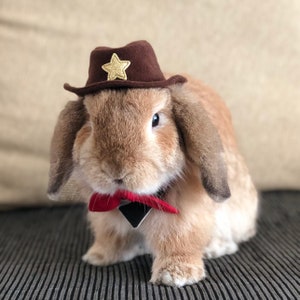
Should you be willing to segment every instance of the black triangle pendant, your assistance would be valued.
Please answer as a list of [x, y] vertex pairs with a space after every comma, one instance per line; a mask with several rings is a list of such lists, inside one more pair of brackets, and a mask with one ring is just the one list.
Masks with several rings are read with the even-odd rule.
[[152, 208], [146, 205], [136, 202], [130, 202], [119, 206], [120, 211], [134, 228], [135, 228], [139, 227], [141, 223], [142, 223], [150, 212]]

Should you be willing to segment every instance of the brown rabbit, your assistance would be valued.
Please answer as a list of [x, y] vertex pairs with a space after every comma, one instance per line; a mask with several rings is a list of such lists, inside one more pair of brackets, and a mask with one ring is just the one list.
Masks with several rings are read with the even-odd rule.
[[229, 112], [225, 105], [215, 93], [200, 82], [188, 77], [187, 83], [179, 82], [165, 86], [141, 87], [122, 86], [122, 89], [111, 87], [83, 94], [81, 90], [74, 91], [81, 96], [77, 101], [69, 102], [60, 115], [54, 133], [51, 146], [51, 164], [48, 194], [57, 197], [62, 186], [72, 173], [82, 188], [82, 193], [88, 201], [94, 192], [102, 194], [113, 194], [118, 190], [125, 190], [142, 195], [153, 195], [164, 190], [163, 200], [178, 209], [179, 214], [172, 214], [153, 208], [138, 228], [133, 228], [118, 209], [104, 212], [89, 212], [89, 218], [95, 239], [94, 243], [82, 259], [94, 265], [106, 265], [130, 259], [144, 253], [151, 253], [154, 258], [151, 282], [179, 286], [195, 283], [205, 277], [203, 257], [210, 258], [233, 253], [238, 249], [238, 243], [247, 240], [255, 234], [255, 230], [258, 202], [257, 194], [244, 162], [237, 148]]

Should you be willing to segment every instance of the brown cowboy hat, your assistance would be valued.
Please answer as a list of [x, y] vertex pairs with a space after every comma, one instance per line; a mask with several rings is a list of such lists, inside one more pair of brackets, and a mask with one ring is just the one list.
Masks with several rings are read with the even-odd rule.
[[161, 71], [154, 51], [150, 44], [146, 41], [137, 41], [120, 48], [98, 47], [92, 51], [90, 57], [89, 76], [86, 85], [83, 87], [73, 87], [66, 83], [64, 84], [64, 88], [69, 91], [75, 93], [80, 96], [96, 92], [103, 89], [114, 88], [143, 88], [166, 87], [173, 84], [186, 82], [186, 78], [180, 75], [176, 75], [166, 79]]

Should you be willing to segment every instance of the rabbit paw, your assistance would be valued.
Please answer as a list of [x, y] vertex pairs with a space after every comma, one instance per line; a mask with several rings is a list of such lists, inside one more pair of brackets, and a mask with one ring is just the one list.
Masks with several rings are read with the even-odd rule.
[[108, 252], [107, 251], [103, 251], [100, 247], [92, 246], [82, 258], [83, 261], [92, 265], [99, 266], [103, 266], [115, 263], [117, 260], [114, 255], [112, 255]]
[[185, 285], [189, 285], [197, 282], [205, 278], [205, 272], [203, 262], [199, 264], [183, 263], [175, 263], [167, 265], [158, 269], [157, 270], [154, 264], [153, 273], [150, 282], [157, 284], [162, 284], [172, 286], [181, 287]]
[[142, 244], [136, 243], [124, 249], [119, 250], [113, 249], [106, 250], [102, 247], [96, 244], [92, 246], [82, 258], [83, 261], [96, 266], [103, 266], [115, 263], [122, 261], [126, 261], [130, 260], [139, 255], [142, 255], [148, 252]]
[[102, 266], [106, 264], [105, 263], [104, 255], [100, 254], [102, 253], [92, 252], [88, 251], [85, 255], [82, 256], [82, 259], [83, 261], [92, 265], [98, 266]]
[[225, 255], [229, 255], [234, 253], [238, 250], [238, 246], [235, 242], [231, 240], [219, 239], [215, 239], [205, 248], [204, 253], [204, 257], [208, 259], [215, 258]]

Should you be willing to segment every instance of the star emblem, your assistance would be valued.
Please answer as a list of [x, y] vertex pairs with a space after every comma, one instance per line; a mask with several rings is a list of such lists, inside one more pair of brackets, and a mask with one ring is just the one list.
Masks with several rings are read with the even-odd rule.
[[120, 59], [116, 53], [113, 53], [111, 58], [110, 62], [103, 65], [102, 64], [102, 69], [106, 72], [108, 73], [107, 80], [114, 80], [118, 78], [118, 79], [127, 80], [127, 75], [125, 71], [130, 66], [131, 62], [128, 60], [120, 60]]

